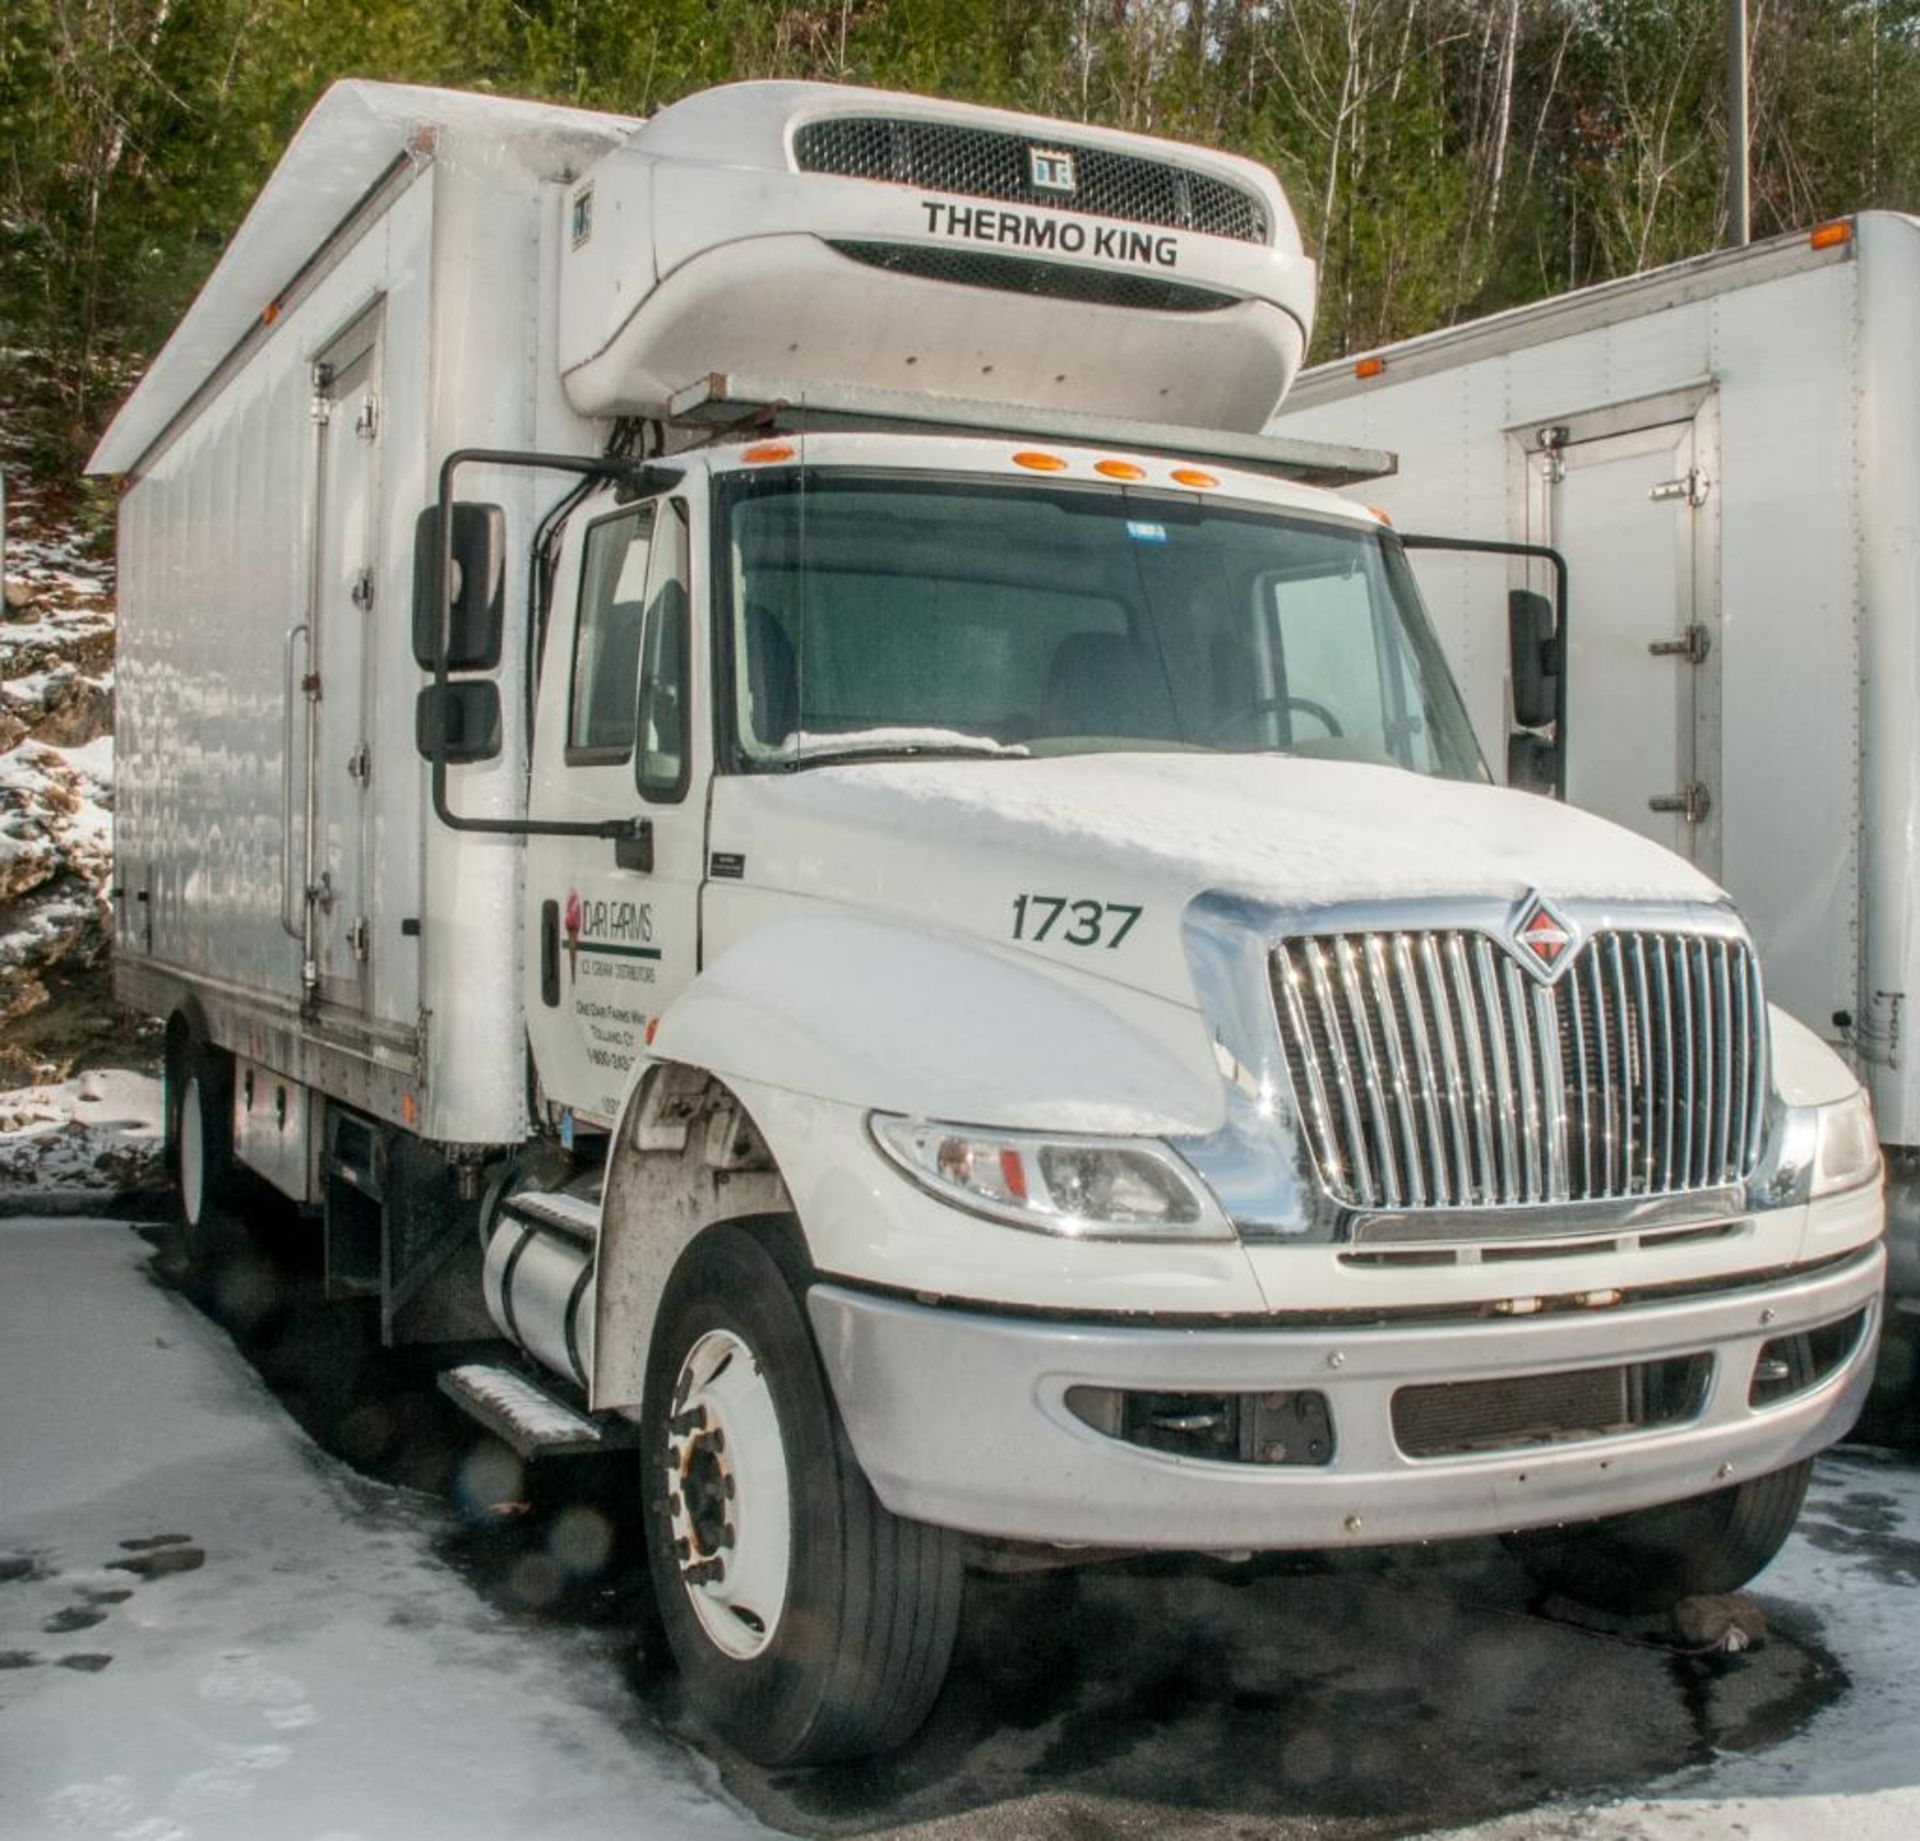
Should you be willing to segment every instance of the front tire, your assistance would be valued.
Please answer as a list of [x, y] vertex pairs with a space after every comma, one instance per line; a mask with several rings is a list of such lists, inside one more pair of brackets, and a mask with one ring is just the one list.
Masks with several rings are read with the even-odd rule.
[[944, 1680], [957, 1630], [961, 1580], [960, 1542], [953, 1533], [894, 1517], [878, 1502], [859, 1467], [828, 1392], [801, 1303], [806, 1274], [778, 1229], [728, 1225], [709, 1230], [685, 1255], [668, 1288], [648, 1364], [642, 1443], [644, 1513], [652, 1579], [666, 1633], [695, 1707], [737, 1748], [764, 1765], [814, 1764], [887, 1750], [904, 1742], [921, 1725]]
[[1806, 1494], [1813, 1464], [1810, 1460], [1703, 1496], [1591, 1522], [1530, 1531], [1508, 1537], [1508, 1544], [1534, 1582], [1579, 1603], [1620, 1614], [1663, 1613], [1688, 1596], [1728, 1594], [1744, 1586], [1774, 1558], [1790, 1533]]

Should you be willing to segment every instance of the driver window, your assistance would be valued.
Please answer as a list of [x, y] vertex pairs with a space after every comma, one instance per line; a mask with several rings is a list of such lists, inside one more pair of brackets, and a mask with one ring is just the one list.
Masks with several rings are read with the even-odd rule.
[[650, 504], [601, 521], [589, 530], [586, 541], [575, 635], [567, 755], [569, 762], [620, 762], [632, 753], [645, 587], [655, 512]]
[[[1343, 570], [1336, 574], [1270, 578], [1269, 593], [1274, 616], [1275, 676], [1284, 688], [1293, 743], [1301, 752], [1362, 753], [1381, 760], [1388, 759], [1386, 697], [1369, 580], [1360, 570]], [[1327, 748], [1332, 737], [1323, 718], [1305, 705], [1318, 705], [1339, 722], [1341, 743]]]
[[688, 540], [683, 507], [676, 505], [666, 518], [658, 541], [653, 546], [654, 577], [647, 613], [638, 705], [639, 757], [636, 776], [639, 789], [648, 801], [675, 802], [683, 798], [689, 782], [688, 715], [690, 705], [689, 650]]

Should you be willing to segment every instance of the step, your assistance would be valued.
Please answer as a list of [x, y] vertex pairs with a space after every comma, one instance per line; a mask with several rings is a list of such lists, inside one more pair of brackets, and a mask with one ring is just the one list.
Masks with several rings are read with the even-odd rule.
[[518, 1372], [492, 1364], [471, 1363], [441, 1372], [437, 1380], [441, 1391], [523, 1458], [592, 1454], [627, 1448], [637, 1442], [638, 1428], [621, 1419], [589, 1417]]
[[598, 1202], [560, 1191], [545, 1191], [528, 1189], [509, 1195], [501, 1207], [502, 1214], [561, 1234], [591, 1246], [597, 1241], [600, 1211]]

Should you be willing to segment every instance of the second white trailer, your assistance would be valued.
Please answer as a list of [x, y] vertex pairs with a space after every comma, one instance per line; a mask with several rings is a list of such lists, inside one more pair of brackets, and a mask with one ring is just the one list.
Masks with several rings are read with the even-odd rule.
[[[1404, 530], [1553, 546], [1571, 565], [1560, 761], [1566, 797], [1687, 856], [1730, 891], [1755, 930], [1774, 998], [1844, 1050], [1869, 1084], [1890, 1163], [1895, 1295], [1920, 1301], [1920, 908], [1920, 734], [1920, 432], [1912, 408], [1920, 398], [1920, 219], [1871, 212], [1815, 230], [1709, 256], [1424, 336], [1302, 374], [1273, 430], [1369, 443], [1398, 453], [1399, 474], [1361, 489]], [[1417, 572], [1483, 746], [1498, 773], [1537, 757], [1513, 720], [1512, 665], [1498, 582], [1551, 588], [1540, 562], [1416, 552]]]

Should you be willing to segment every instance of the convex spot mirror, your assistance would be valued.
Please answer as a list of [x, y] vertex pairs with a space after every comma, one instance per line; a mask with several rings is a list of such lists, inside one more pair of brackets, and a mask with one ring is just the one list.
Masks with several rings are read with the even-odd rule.
[[492, 759], [500, 753], [502, 744], [502, 717], [498, 685], [490, 678], [469, 678], [438, 685], [426, 685], [416, 700], [416, 746], [422, 757], [460, 764]]
[[[451, 506], [451, 593], [449, 598], [446, 665], [451, 671], [492, 670], [500, 664], [503, 643], [506, 542], [504, 511], [498, 505], [458, 501]], [[415, 523], [412, 646], [417, 663], [424, 670], [435, 669], [440, 607], [438, 573], [441, 544], [439, 506], [425, 508]]]

